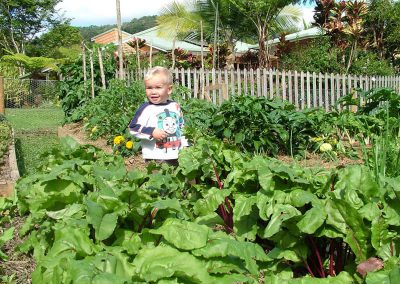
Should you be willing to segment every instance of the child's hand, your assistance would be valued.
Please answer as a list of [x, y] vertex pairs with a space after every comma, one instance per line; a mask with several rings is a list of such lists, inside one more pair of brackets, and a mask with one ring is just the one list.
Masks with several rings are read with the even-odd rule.
[[165, 138], [167, 138], [167, 136], [168, 136], [166, 132], [160, 129], [156, 128], [153, 132], [152, 135], [156, 140], [161, 140]]

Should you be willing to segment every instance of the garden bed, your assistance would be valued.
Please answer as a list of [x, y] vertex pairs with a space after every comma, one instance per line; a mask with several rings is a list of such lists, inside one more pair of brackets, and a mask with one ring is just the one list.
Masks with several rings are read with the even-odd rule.
[[3, 156], [0, 160], [0, 196], [11, 196], [13, 192], [13, 188], [16, 181], [19, 177], [19, 173], [16, 159], [15, 150], [14, 139], [12, 138], [7, 150]]

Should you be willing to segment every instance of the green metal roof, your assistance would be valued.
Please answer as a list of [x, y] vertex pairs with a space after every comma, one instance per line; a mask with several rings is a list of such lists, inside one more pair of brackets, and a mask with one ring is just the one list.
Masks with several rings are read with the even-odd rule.
[[[314, 27], [309, 29], [304, 30], [294, 33], [286, 35], [285, 38], [286, 41], [296, 41], [304, 39], [313, 38], [317, 37], [317, 36], [325, 34], [325, 32], [320, 28], [318, 27]], [[279, 43], [280, 39], [279, 38], [275, 38], [266, 42], [270, 45], [273, 45]], [[249, 48], [257, 49], [260, 47], [257, 45], [253, 45]]]
[[[138, 38], [143, 39], [147, 42], [145, 44], [149, 46], [151, 45], [155, 48], [164, 51], [171, 51], [173, 44], [173, 40], [164, 38], [159, 36], [158, 33], [159, 27], [157, 26], [134, 34], [123, 40], [123, 44], [129, 41], [133, 38]], [[201, 47], [181, 40], [176, 40], [175, 45], [176, 48], [181, 48], [192, 52], [201, 53]], [[204, 52], [208, 51], [208, 48], [202, 47]]]

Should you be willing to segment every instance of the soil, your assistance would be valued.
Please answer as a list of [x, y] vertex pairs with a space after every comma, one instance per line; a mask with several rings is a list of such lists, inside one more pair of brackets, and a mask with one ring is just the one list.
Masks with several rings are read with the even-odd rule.
[[[297, 164], [302, 167], [319, 167], [328, 169], [347, 166], [348, 165], [362, 164], [365, 162], [361, 158], [353, 159], [344, 156], [340, 156], [335, 160], [328, 160], [321, 158], [321, 156], [317, 154], [311, 154], [309, 153], [306, 158], [300, 160], [296, 160], [289, 156], [278, 156], [277, 159], [287, 164]], [[361, 157], [361, 154], [358, 156]]]
[[[1, 249], [5, 254], [9, 256], [8, 260], [4, 262], [0, 260], [0, 275], [7, 275], [8, 279], [12, 279], [16, 282], [9, 282], [3, 281], [5, 283], [27, 284], [31, 283], [31, 276], [35, 268], [35, 262], [33, 258], [25, 254], [19, 253], [17, 249], [19, 245], [23, 243], [26, 237], [23, 238], [18, 234], [26, 219], [17, 215], [12, 218], [12, 223], [6, 227], [15, 226], [14, 234], [14, 238], [6, 243]], [[16, 212], [10, 212], [10, 214], [19, 214]]]

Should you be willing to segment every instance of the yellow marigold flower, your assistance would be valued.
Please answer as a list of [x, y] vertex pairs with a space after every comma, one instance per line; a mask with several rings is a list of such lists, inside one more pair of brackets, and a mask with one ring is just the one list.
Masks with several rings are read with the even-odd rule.
[[124, 137], [122, 136], [116, 136], [114, 139], [114, 145], [119, 145], [124, 141]]
[[323, 143], [320, 147], [320, 151], [323, 152], [332, 151], [332, 149], [333, 149], [331, 144], [327, 143]]
[[134, 144], [133, 141], [127, 141], [125, 146], [126, 146], [127, 149], [131, 150], [132, 149]]

